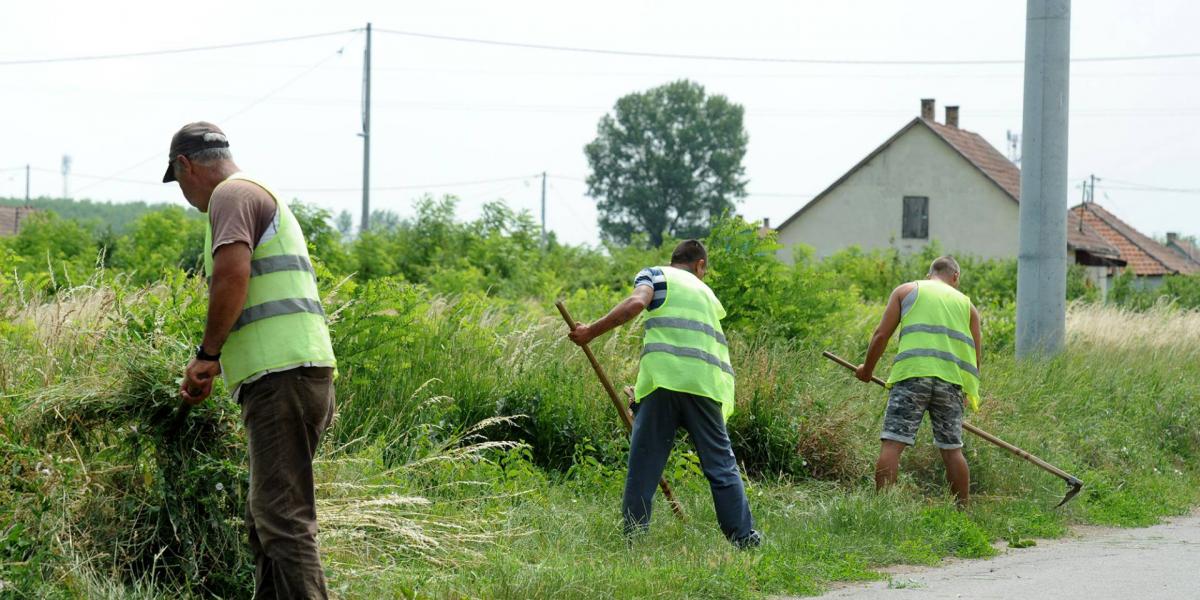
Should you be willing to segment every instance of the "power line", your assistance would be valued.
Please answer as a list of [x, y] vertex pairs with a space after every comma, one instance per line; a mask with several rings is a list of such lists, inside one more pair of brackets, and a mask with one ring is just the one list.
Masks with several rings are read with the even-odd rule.
[[[380, 28], [374, 31], [408, 37], [463, 43], [562, 52], [634, 57], [706, 61], [824, 65], [879, 65], [883, 66], [902, 65], [925, 66], [952, 65], [994, 65], [1023, 64], [1023, 59], [968, 59], [946, 60], [898, 59], [832, 59], [719, 55], [661, 52], [559, 45], [509, 41]], [[363, 31], [362, 27], [325, 32], [261, 40], [189, 47], [94, 55], [0, 60], [0, 66], [10, 66], [98, 61], [192, 53], [286, 43]], [[1200, 58], [1200, 52], [1101, 56], [1072, 58], [1071, 62], [1088, 63], [1169, 60]]]
[[[371, 191], [387, 191], [410, 190], [480, 185], [508, 182], [529, 180], [540, 176], [540, 174], [531, 174], [531, 175], [450, 182], [445, 182], [428, 184], [372, 187]], [[361, 191], [361, 187], [328, 187], [306, 188], [280, 188], [280, 192], [303, 193], [342, 192]]]
[[[346, 45], [353, 40], [347, 40], [336, 52], [324, 57], [305, 71], [289, 79], [281, 85], [254, 100], [240, 109], [225, 117], [221, 122], [226, 123], [245, 113], [314, 71], [325, 63], [338, 56], [342, 55]], [[115, 172], [109, 176], [100, 178], [76, 190], [76, 195], [80, 194], [85, 190], [108, 181], [115, 181], [118, 176], [138, 168], [161, 156], [161, 152], [157, 152], [135, 164]], [[360, 30], [348, 30], [336, 33], [356, 33]], [[129, 181], [135, 183], [142, 183], [137, 181]]]
[[1105, 183], [1094, 187], [1115, 191], [1159, 192], [1166, 193], [1200, 194], [1200, 188], [1182, 188], [1139, 183], [1109, 178], [1102, 178], [1096, 177], [1094, 181], [1102, 181]]
[[[782, 198], [813, 198], [816, 194], [811, 193], [789, 192], [747, 192], [745, 197], [756, 197], [771, 198], [775, 197]], [[582, 177], [565, 175], [549, 174], [546, 176], [553, 179], [565, 180], [580, 183], [587, 183], [586, 179]]]
[[1126, 186], [1098, 185], [1096, 188], [1113, 191], [1153, 192], [1164, 193], [1195, 194], [1200, 194], [1200, 189], [1176, 188], [1170, 188], [1147, 186]]
[[108, 60], [178, 54], [275, 44], [326, 37], [352, 32], [361, 31], [361, 29], [348, 29], [328, 32], [252, 41], [214, 45], [108, 54], [28, 59], [0, 60], [0, 66], [6, 66], [78, 62]]
[[[70, 176], [88, 179], [94, 179], [124, 183], [161, 186], [161, 182], [157, 181], [119, 178], [99, 175], [80, 173], [72, 171]], [[41, 167], [31, 167], [32, 171], [54, 174], [61, 174], [61, 169], [52, 169]]]
[[[751, 63], [767, 63], [829, 65], [984, 65], [1023, 64], [1023, 59], [974, 59], [940, 60], [870, 59], [830, 59], [740, 56], [678, 53], [554, 45], [457, 36], [380, 28], [375, 31], [408, 37], [462, 43], [562, 52], [650, 58]], [[1085, 57], [1071, 59], [1071, 62], [1117, 62], [1200, 58], [1200, 52], [1188, 53]]]

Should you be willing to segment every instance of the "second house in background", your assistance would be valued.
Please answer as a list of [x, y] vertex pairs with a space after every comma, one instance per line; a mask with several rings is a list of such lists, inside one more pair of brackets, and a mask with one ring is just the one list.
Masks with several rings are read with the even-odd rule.
[[[814, 248], [818, 257], [825, 257], [855, 244], [865, 250], [894, 247], [905, 253], [917, 252], [936, 239], [946, 253], [998, 259], [1016, 258], [1018, 249], [1020, 169], [979, 134], [959, 127], [959, 107], [946, 106], [944, 123], [936, 122], [934, 99], [922, 99], [920, 116], [916, 117], [778, 227], [782, 259], [790, 263], [796, 245], [805, 244]], [[1073, 263], [1091, 266], [1093, 279], [1103, 291], [1111, 266], [1123, 266], [1119, 251], [1086, 225], [1081, 227], [1068, 215], [1068, 253]]]

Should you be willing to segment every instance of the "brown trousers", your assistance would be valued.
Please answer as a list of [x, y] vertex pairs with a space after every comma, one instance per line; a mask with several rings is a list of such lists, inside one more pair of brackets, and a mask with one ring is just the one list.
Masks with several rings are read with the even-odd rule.
[[240, 394], [243, 420], [247, 431], [250, 480], [246, 516], [250, 545], [256, 561], [254, 599], [327, 599], [326, 583], [316, 541], [317, 525], [312, 462], [322, 434], [328, 428], [334, 415], [335, 399], [331, 368], [302, 367], [267, 375], [243, 387]]

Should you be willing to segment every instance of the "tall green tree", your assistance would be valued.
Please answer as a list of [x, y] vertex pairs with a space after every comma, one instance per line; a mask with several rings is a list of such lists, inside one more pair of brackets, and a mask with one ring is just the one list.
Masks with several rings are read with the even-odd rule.
[[745, 196], [744, 158], [748, 139], [743, 126], [744, 108], [721, 95], [707, 95], [702, 85], [684, 79], [642, 92], [626, 95], [618, 100], [613, 113], [600, 119], [596, 139], [584, 148], [592, 171], [587, 180], [589, 195], [598, 200], [601, 235], [607, 240], [627, 244], [635, 233], [647, 233], [649, 243], [657, 248], [666, 234], [676, 237], [704, 237], [715, 219], [733, 208], [735, 202]]

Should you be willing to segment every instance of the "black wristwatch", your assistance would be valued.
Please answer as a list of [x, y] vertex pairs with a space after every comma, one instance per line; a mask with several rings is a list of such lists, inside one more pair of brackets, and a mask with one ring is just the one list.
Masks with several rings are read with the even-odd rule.
[[204, 361], [219, 361], [221, 355], [219, 351], [216, 355], [211, 355], [205, 352], [202, 344], [197, 346], [195, 355], [196, 359]]

